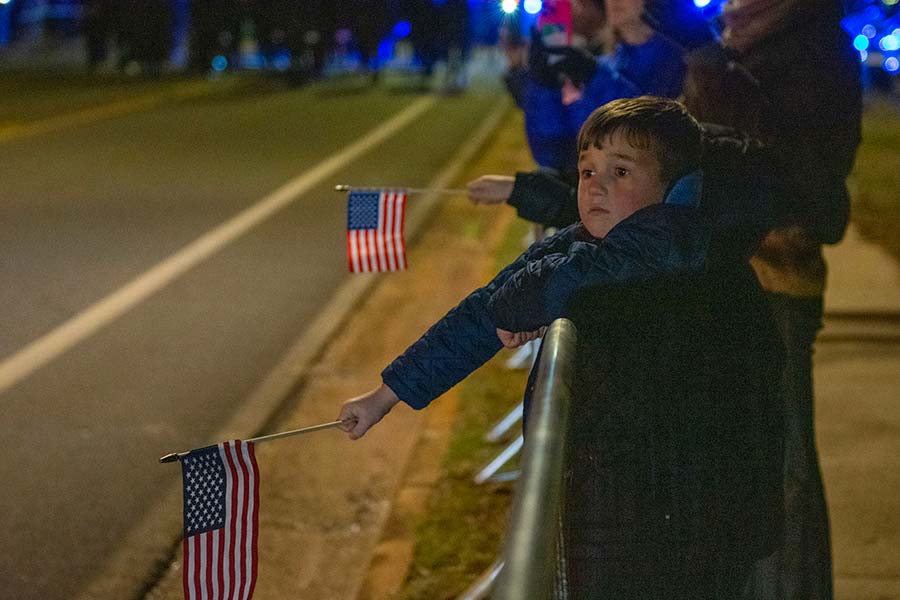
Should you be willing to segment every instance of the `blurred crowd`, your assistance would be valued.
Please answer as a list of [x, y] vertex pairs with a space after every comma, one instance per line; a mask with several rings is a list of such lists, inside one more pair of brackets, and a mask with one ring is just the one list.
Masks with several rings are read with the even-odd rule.
[[[470, 44], [469, 0], [442, 0], [438, 2], [415, 0], [356, 0], [344, 2], [299, 2], [291, 0], [194, 0], [188, 4], [187, 27], [188, 67], [200, 73], [217, 67], [217, 56], [228, 60], [250, 48], [259, 61], [255, 68], [272, 67], [306, 78], [321, 75], [329, 60], [351, 57], [356, 69], [371, 73], [374, 78], [392, 50], [391, 44], [402, 37], [412, 45], [417, 67], [430, 76], [438, 60], [460, 65], [464, 61]], [[92, 67], [106, 62], [114, 48], [120, 67], [136, 62], [143, 72], [158, 72], [171, 54], [178, 17], [172, 0], [85, 0], [82, 29], [88, 51], [88, 62]]]

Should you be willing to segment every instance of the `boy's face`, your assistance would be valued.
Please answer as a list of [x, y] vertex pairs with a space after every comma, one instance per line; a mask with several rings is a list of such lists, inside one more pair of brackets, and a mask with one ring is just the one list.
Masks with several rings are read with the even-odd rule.
[[661, 177], [661, 166], [652, 150], [637, 148], [631, 145], [622, 133], [615, 132], [602, 141], [602, 149], [592, 146], [580, 153], [578, 164], [579, 173], [578, 200], [579, 215], [588, 232], [595, 238], [604, 238], [615, 225], [640, 209], [662, 201], [666, 186]]

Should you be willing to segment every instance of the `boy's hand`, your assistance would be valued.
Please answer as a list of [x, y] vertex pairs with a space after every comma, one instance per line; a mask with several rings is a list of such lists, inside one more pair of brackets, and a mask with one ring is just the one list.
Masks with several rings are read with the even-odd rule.
[[342, 422], [340, 428], [347, 432], [352, 441], [361, 438], [369, 429], [383, 418], [399, 400], [395, 393], [383, 383], [379, 388], [345, 402], [342, 407], [339, 418]]
[[506, 202], [512, 194], [515, 178], [510, 176], [496, 175], [484, 175], [472, 181], [467, 184], [467, 194], [469, 199], [476, 204], [496, 204]]
[[539, 330], [530, 332], [512, 332], [500, 329], [496, 329], [498, 337], [503, 345], [507, 348], [511, 349], [519, 347], [530, 341], [543, 337], [546, 332], [547, 327], [541, 327]]

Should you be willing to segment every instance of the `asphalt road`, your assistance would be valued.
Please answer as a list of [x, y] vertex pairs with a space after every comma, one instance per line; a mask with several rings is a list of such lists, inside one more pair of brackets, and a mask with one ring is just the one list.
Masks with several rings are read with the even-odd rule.
[[[72, 598], [95, 575], [129, 530], [180, 476], [177, 468], [156, 465], [159, 454], [217, 441], [210, 439], [246, 399], [348, 275], [345, 254], [345, 208], [342, 196], [330, 190], [335, 183], [423, 186], [447, 163], [502, 94], [497, 88], [475, 88], [458, 97], [447, 98], [398, 93], [382, 88], [352, 92], [317, 86], [298, 90], [246, 86], [226, 94], [195, 94], [122, 105], [123, 95], [107, 89], [89, 113], [66, 120], [67, 111], [81, 111], [91, 100], [85, 92], [74, 107], [65, 103], [66, 94], [47, 92], [33, 98], [41, 111], [16, 111], [11, 101], [0, 107], [0, 427], [5, 459], [0, 464], [0, 598]], [[243, 215], [288, 182], [295, 180], [360, 139], [370, 141], [304, 192], [238, 234], [220, 236], [214, 249], [167, 278], [155, 279], [118, 309], [102, 303], [155, 268], [188, 251], [198, 239]], [[374, 141], [366, 135], [402, 113], [415, 115]], [[51, 127], [22, 128], [4, 137], [3, 124], [45, 123], [52, 118]], [[119, 103], [114, 111], [103, 112], [109, 97]], [[60, 336], [75, 320], [84, 327]], [[157, 92], [141, 87], [133, 96]], [[35, 347], [49, 339], [58, 345]]]

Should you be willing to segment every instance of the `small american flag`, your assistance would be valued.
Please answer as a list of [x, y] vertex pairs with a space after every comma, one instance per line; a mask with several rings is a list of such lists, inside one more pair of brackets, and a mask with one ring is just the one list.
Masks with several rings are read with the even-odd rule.
[[347, 240], [349, 268], [351, 272], [377, 272], [403, 270], [407, 267], [405, 245], [403, 236], [405, 209], [407, 191], [402, 190], [350, 190], [348, 198], [348, 223]]
[[183, 588], [186, 600], [250, 600], [256, 583], [257, 559], [259, 487], [258, 470], [252, 443], [236, 440], [191, 451], [181, 459], [184, 490]]

